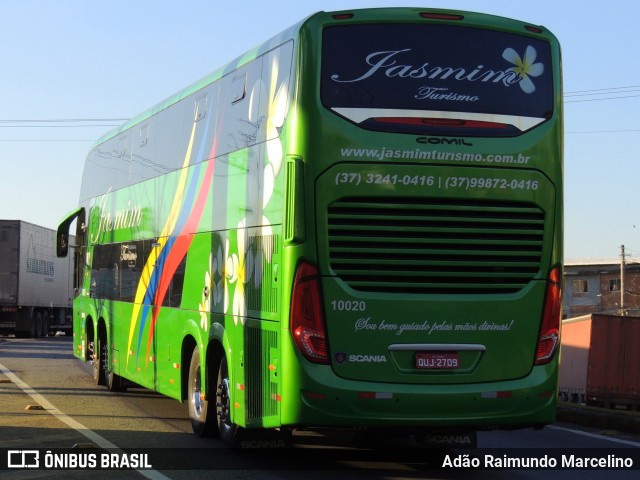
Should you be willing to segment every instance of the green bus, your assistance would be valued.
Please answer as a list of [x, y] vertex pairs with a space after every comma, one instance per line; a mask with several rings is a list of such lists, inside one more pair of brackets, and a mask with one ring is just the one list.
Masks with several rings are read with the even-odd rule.
[[[200, 435], [218, 435], [229, 445], [251, 432], [325, 427], [394, 430], [414, 433], [542, 426], [554, 421], [557, 393], [562, 267], [563, 138], [559, 42], [545, 28], [505, 18], [461, 11], [392, 8], [317, 13], [105, 135], [87, 155], [78, 207], [59, 222], [57, 255], [74, 254], [74, 355], [93, 364], [95, 381], [117, 391], [133, 383], [187, 403], [194, 432]], [[67, 243], [75, 221], [75, 245]]]

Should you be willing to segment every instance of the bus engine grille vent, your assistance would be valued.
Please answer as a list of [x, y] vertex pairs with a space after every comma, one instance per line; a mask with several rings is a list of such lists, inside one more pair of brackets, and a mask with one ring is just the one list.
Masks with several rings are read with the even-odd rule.
[[330, 265], [333, 273], [357, 291], [418, 294], [468, 294], [513, 293], [522, 289], [537, 275], [540, 268], [544, 234], [545, 214], [538, 206], [527, 202], [479, 200], [439, 199], [404, 197], [345, 197], [328, 206], [328, 233]]
[[277, 332], [254, 327], [247, 327], [245, 340], [246, 362], [246, 396], [247, 400], [246, 411], [248, 421], [257, 419], [263, 421], [267, 417], [273, 417], [278, 416], [278, 386], [271, 371], [274, 360], [277, 356]]

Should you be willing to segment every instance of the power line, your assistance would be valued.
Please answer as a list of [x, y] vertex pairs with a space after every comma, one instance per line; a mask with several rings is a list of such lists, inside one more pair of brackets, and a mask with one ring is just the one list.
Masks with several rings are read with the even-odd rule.
[[[623, 86], [594, 89], [572, 91], [563, 93], [564, 103], [574, 103], [634, 98], [640, 97], [640, 85]], [[55, 123], [72, 123], [91, 124], [89, 125], [74, 125], [71, 127], [82, 127], [103, 126], [107, 127], [120, 126], [120, 124], [131, 119], [129, 118], [65, 118], [57, 119], [0, 119], [0, 128], [10, 127], [15, 128], [26, 127], [26, 125], [1, 125], [4, 124], [21, 124], [40, 123], [44, 124]], [[565, 100], [567, 98], [590, 96], [613, 95], [638, 92], [638, 95], [629, 95], [610, 97], [573, 100]], [[121, 122], [116, 125], [92, 125], [101, 122]]]
[[0, 139], [0, 143], [15, 142], [26, 142], [30, 143], [37, 142], [94, 142], [98, 139], [94, 138], [92, 139]]
[[564, 100], [564, 104], [571, 103], [582, 103], [587, 102], [602, 101], [615, 100], [620, 99], [635, 98], [640, 97], [640, 94], [636, 95], [634, 95], [620, 96], [612, 97], [596, 98], [577, 100]]
[[640, 132], [640, 129], [620, 129], [616, 130], [599, 130], [577, 131], [566, 131], [565, 134], [583, 134], [606, 133], [629, 133]]
[[599, 92], [587, 93], [579, 93], [565, 94], [564, 97], [571, 97], [569, 98], [578, 97], [592, 96], [605, 95], [614, 94], [627, 93], [631, 93], [640, 92], [640, 89], [629, 89], [627, 90], [618, 90], [614, 91], [612, 90]]
[[582, 90], [569, 92], [565, 92], [563, 96], [571, 96], [587, 94], [593, 94], [593, 92], [603, 92], [615, 90], [620, 90], [633, 89], [640, 88], [640, 85], [631, 85], [629, 86], [613, 87], [597, 89]]
[[128, 121], [130, 118], [87, 118], [71, 119], [67, 119], [61, 118], [63, 119], [0, 119], [0, 123], [66, 123], [109, 122], [121, 122]]
[[[0, 119], [0, 129], [5, 128], [110, 128], [117, 127], [130, 118], [41, 118], [39, 119]], [[640, 97], [640, 85], [622, 86], [572, 91], [563, 94], [565, 104], [572, 103], [581, 103], [636, 98]], [[0, 142], [27, 142], [31, 141], [42, 142], [87, 142], [95, 140], [75, 139], [39, 139], [35, 140], [23, 139], [0, 139]], [[640, 132], [640, 129], [620, 129], [618, 130], [599, 130], [564, 132], [570, 134], [630, 133]], [[577, 97], [597, 97], [595, 98], [585, 98], [573, 99]], [[120, 122], [118, 123], [106, 123], [108, 122]], [[632, 94], [630, 95], [619, 95], [621, 94]]]
[[[623, 86], [613, 87], [566, 92], [562, 95], [565, 98], [564, 103], [580, 103], [598, 101], [603, 101], [623, 99], [640, 97], [640, 85], [629, 85]], [[600, 97], [598, 98], [584, 98], [574, 100], [575, 97]], [[631, 95], [620, 95], [622, 94], [633, 94]]]
[[0, 129], [9, 129], [58, 128], [98, 128], [115, 127], [119, 126], [128, 119], [120, 118], [105, 118], [101, 119], [0, 119]]
[[111, 127], [117, 127], [122, 124], [96, 124], [94, 125], [0, 125], [0, 128], [88, 128]]
[[[0, 119], [0, 129], [57, 129], [61, 128], [66, 129], [73, 128], [77, 129], [114, 128], [129, 120], [128, 118], [35, 118], [33, 119]], [[36, 142], [40, 143], [47, 142], [95, 142], [96, 138], [89, 139], [71, 138], [67, 138], [21, 139], [10, 138], [6, 139], [0, 139], [0, 143]]]

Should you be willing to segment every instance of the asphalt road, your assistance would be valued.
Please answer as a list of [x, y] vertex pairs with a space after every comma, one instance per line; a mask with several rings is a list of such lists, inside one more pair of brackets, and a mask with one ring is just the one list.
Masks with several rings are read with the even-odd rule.
[[[635, 470], [627, 468], [612, 470], [574, 468], [502, 469], [444, 466], [442, 462], [473, 462], [467, 451], [436, 452], [417, 448], [410, 437], [368, 436], [364, 439], [342, 434], [295, 433], [292, 449], [233, 451], [224, 448], [218, 440], [198, 438], [192, 434], [185, 405], [141, 388], [133, 388], [125, 393], [112, 393], [93, 384], [89, 366], [72, 357], [71, 338], [14, 339], [0, 337], [0, 457], [0, 465], [21, 465], [16, 449], [27, 453], [25, 465], [30, 462], [28, 455], [37, 450], [41, 466], [47, 461], [56, 468], [27, 469], [23, 468], [0, 469], [0, 478], [108, 478], [195, 479], [204, 478], [241, 479], [301, 478], [390, 479], [419, 478], [448, 479], [468, 478], [493, 479], [602, 479], [637, 479], [640, 471], [640, 438], [626, 437], [615, 432], [596, 431], [566, 424], [557, 424], [541, 430], [531, 430], [482, 432], [478, 434], [478, 450], [472, 452], [484, 468], [489, 454], [495, 462], [523, 456], [542, 461], [576, 454], [580, 456], [611, 455], [635, 460]], [[77, 468], [91, 462], [100, 465], [104, 454], [113, 454], [116, 466], [146, 467], [114, 470]]]

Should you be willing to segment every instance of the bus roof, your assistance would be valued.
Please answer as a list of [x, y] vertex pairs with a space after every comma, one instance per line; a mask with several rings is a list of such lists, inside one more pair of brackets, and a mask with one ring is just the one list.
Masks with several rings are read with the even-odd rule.
[[440, 22], [450, 20], [444, 17], [438, 19], [438, 15], [445, 15], [460, 16], [459, 20], [465, 19], [464, 24], [468, 26], [486, 26], [487, 19], [491, 19], [493, 27], [499, 29], [513, 29], [515, 23], [519, 23], [527, 29], [522, 33], [533, 35], [543, 33], [545, 37], [555, 39], [554, 35], [541, 26], [534, 26], [541, 31], [535, 32], [528, 23], [504, 17], [487, 14], [447, 9], [437, 9], [396, 7], [388, 8], [357, 9], [329, 12], [319, 11], [305, 18], [261, 44], [178, 92], [105, 134], [95, 142], [92, 148], [109, 140], [116, 137], [123, 132], [147, 120], [151, 117], [235, 70], [239, 67], [287, 41], [296, 37], [298, 33], [305, 24], [314, 20], [322, 21], [331, 20], [347, 20], [361, 22], [380, 20], [382, 12], [389, 18], [399, 21], [431, 20]]

